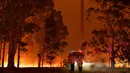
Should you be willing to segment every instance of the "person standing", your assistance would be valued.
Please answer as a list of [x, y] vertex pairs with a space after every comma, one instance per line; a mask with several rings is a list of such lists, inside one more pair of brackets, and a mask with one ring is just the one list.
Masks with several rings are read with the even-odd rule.
[[82, 66], [83, 62], [81, 58], [79, 57], [77, 61], [79, 71], [82, 71]]
[[74, 71], [74, 69], [75, 57], [73, 56], [72, 55], [70, 59], [71, 67], [70, 71]]

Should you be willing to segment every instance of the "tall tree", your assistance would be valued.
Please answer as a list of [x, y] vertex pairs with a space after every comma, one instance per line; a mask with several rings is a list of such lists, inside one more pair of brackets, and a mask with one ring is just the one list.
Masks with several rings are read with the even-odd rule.
[[5, 51], [6, 41], [7, 40], [3, 39], [3, 46], [2, 57], [2, 67], [4, 67], [4, 63], [5, 55]]
[[[4, 67], [4, 58], [5, 58], [5, 46], [6, 46], [6, 43], [8, 39], [8, 33], [6, 33], [7, 32], [7, 29], [5, 29], [4, 21], [3, 21], [4, 20], [3, 12], [5, 12], [3, 10], [4, 7], [2, 6], [2, 4], [0, 4], [0, 42], [1, 42], [1, 47], [0, 50], [2, 50], [3, 49], [3, 51], [2, 51], [2, 67]], [[0, 53], [0, 56], [1, 56], [1, 53]], [[3, 44], [3, 45], [2, 44]], [[1, 51], [0, 52], [1, 52]]]
[[[47, 49], [48, 53], [46, 55], [47, 58], [52, 59], [50, 61], [54, 60], [51, 58], [54, 58], [55, 60], [55, 58], [61, 50], [62, 52], [63, 50], [67, 45], [67, 42], [65, 40], [68, 34], [67, 28], [63, 23], [61, 12], [62, 11], [54, 11], [53, 15], [52, 16], [48, 21], [47, 19], [46, 30], [46, 35], [45, 39], [46, 37], [45, 43], [47, 46], [51, 46], [48, 48]], [[51, 45], [47, 45], [48, 44], [49, 44], [52, 43]], [[55, 40], [54, 42], [52, 41]], [[49, 56], [51, 57], [48, 57]]]
[[2, 54], [1, 56], [2, 50], [2, 43], [0, 43], [0, 66], [2, 63]]
[[87, 19], [90, 20], [90, 16], [94, 13], [96, 13], [95, 17], [99, 20], [99, 21], [104, 22], [104, 26], [103, 28], [99, 30], [95, 29], [92, 33], [94, 34], [92, 38], [92, 40], [90, 44], [91, 46], [95, 47], [95, 50], [98, 51], [108, 53], [106, 52], [111, 52], [111, 67], [116, 67], [114, 66], [115, 62], [115, 59], [120, 56], [116, 54], [118, 53], [117, 52], [121, 49], [116, 47], [122, 44], [121, 43], [125, 41], [126, 42], [125, 38], [126, 39], [130, 39], [128, 37], [130, 26], [129, 22], [130, 22], [129, 16], [128, 12], [129, 14], [129, 1], [127, 0], [90, 0], [90, 2], [95, 2], [97, 6], [98, 7], [92, 7], [88, 8], [87, 13], [88, 14]]
[[38, 56], [44, 59], [46, 58], [50, 60], [51, 62], [53, 60], [52, 57], [55, 58], [58, 54], [59, 51], [63, 51], [63, 48], [65, 48], [67, 44], [67, 42], [65, 40], [66, 36], [67, 38], [68, 33], [67, 28], [63, 23], [61, 12], [62, 11], [57, 11], [55, 10], [51, 13], [53, 14], [49, 17], [51, 18], [49, 18], [45, 21], [45, 25], [43, 26], [45, 26], [45, 30], [46, 30], [44, 34], [45, 34], [45, 41], [43, 45], [43, 52], [40, 53], [42, 54]]
[[[2, 16], [3, 10], [1, 6], [0, 11], [0, 24], [2, 24], [2, 19], [4, 18]], [[2, 61], [1, 53], [3, 52], [1, 52], [2, 50], [2, 42], [0, 42], [0, 64]]]

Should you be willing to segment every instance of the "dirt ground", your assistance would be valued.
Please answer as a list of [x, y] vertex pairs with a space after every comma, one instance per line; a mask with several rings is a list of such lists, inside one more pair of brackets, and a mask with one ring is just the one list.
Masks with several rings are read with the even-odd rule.
[[70, 72], [68, 69], [64, 68], [17, 68], [13, 69], [3, 68], [5, 69], [1, 68], [0, 69], [0, 73], [130, 73], [130, 69], [108, 69], [101, 71], [102, 70], [98, 70], [94, 71], [96, 70], [87, 71], [77, 72], [79, 71]]

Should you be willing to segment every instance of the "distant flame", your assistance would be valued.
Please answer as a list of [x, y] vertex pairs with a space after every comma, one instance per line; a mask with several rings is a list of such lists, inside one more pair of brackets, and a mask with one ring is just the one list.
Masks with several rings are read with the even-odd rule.
[[[36, 65], [30, 64], [28, 65], [24, 64], [20, 64], [20, 67], [38, 67], [38, 65], [34, 64]], [[59, 64], [52, 64], [51, 67], [61, 67], [61, 65]], [[48, 64], [44, 64], [43, 67], [50, 67], [50, 65]], [[7, 67], [7, 62], [5, 62], [4, 65], [4, 67]], [[15, 64], [15, 67], [17, 67], [17, 64]]]

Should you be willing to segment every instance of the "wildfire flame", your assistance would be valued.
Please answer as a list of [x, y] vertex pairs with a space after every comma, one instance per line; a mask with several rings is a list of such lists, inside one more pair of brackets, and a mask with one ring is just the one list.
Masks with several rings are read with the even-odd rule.
[[[38, 65], [34, 64], [36, 65], [30, 64], [26, 65], [28, 64], [20, 64], [21, 69], [23, 67], [38, 67]], [[44, 64], [43, 67], [61, 67], [61, 65], [59, 64], [52, 64], [51, 66], [48, 64]], [[4, 65], [4, 67], [7, 67], [7, 64], [9, 63], [5, 62]], [[17, 64], [15, 62], [15, 67], [17, 67]]]
[[[31, 60], [26, 60], [26, 57], [21, 57], [21, 58], [20, 62], [19, 67], [38, 67], [38, 59], [36, 57], [35, 60], [29, 59]], [[60, 57], [56, 57], [55, 60], [52, 61], [52, 65], [51, 65], [48, 63], [44, 61], [44, 63], [42, 67], [62, 67], [63, 66], [62, 59], [61, 61]], [[8, 63], [7, 58], [4, 63], [4, 67], [7, 67]], [[17, 67], [17, 57], [14, 61], [15, 65], [14, 63], [14, 66]], [[2, 67], [2, 63], [0, 66], [1, 67]]]

